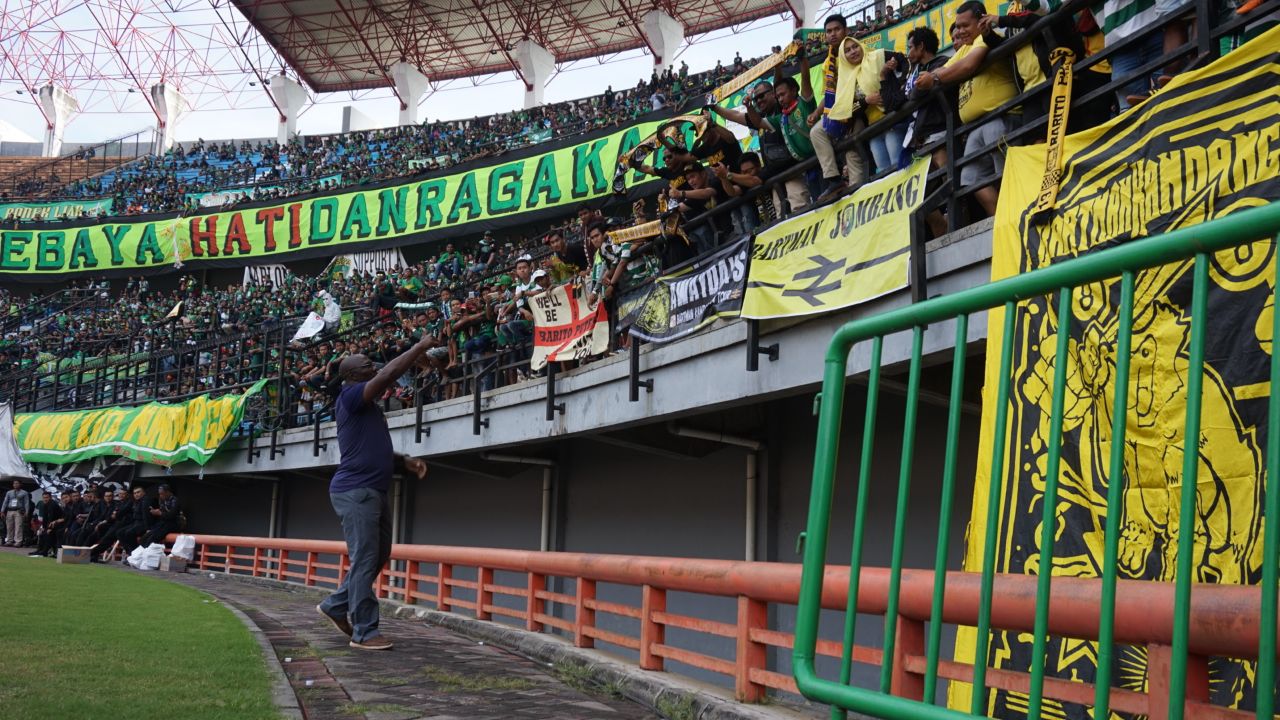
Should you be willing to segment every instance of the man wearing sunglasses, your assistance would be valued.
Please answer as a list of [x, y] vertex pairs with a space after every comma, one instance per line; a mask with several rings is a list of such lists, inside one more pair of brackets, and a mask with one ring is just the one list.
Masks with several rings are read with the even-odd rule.
[[330, 485], [331, 503], [341, 520], [351, 566], [338, 590], [319, 604], [316, 610], [350, 638], [350, 647], [365, 650], [390, 650], [393, 643], [379, 633], [379, 606], [372, 585], [391, 553], [391, 515], [388, 499], [393, 473], [398, 469], [423, 479], [427, 469], [423, 460], [396, 454], [380, 402], [384, 394], [428, 350], [438, 344], [438, 339], [429, 335], [379, 369], [362, 353], [341, 359], [339, 370], [343, 385], [336, 402], [337, 435], [341, 459]]

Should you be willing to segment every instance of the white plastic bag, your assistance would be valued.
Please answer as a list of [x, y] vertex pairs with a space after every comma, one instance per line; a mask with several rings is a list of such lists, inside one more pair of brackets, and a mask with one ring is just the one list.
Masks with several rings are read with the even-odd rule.
[[136, 569], [141, 569], [145, 548], [139, 545], [132, 551], [126, 560], [128, 564]]
[[162, 558], [164, 557], [165, 549], [163, 543], [153, 543], [144, 550], [142, 557], [141, 563], [137, 568], [143, 570], [158, 570]]
[[195, 542], [194, 536], [185, 534], [178, 535], [172, 547], [170, 554], [174, 556], [180, 557], [188, 561], [192, 561], [194, 556]]

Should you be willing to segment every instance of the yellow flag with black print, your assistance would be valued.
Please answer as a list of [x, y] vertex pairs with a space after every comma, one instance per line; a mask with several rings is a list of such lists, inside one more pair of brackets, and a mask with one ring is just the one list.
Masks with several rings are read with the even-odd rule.
[[[980, 571], [987, 512], [999, 513], [996, 572], [1038, 574], [1040, 526], [1047, 459], [1055, 344], [1058, 333], [1070, 333], [1056, 538], [1050, 572], [1059, 576], [1096, 577], [1102, 573], [1103, 534], [1108, 513], [1120, 513], [1119, 577], [1172, 582], [1180, 532], [1195, 532], [1194, 582], [1256, 584], [1261, 580], [1263, 469], [1274, 288], [1274, 243], [1266, 241], [1241, 246], [1212, 256], [1200, 437], [1184, 438], [1190, 324], [1191, 260], [1137, 274], [1123, 477], [1109, 477], [1120, 279], [1077, 288], [1069, 317], [1059, 317], [1051, 298], [1034, 298], [1016, 306], [1008, 433], [1003, 445], [1004, 477], [990, 478], [1004, 312], [991, 312], [975, 498], [964, 569]], [[1275, 29], [1202, 69], [1179, 76], [1147, 102], [1100, 127], [1066, 138], [1056, 203], [1042, 224], [1034, 213], [1046, 166], [1046, 146], [1011, 149], [1006, 163], [994, 232], [992, 279], [1008, 277], [1139, 238], [1158, 235], [1280, 199], [1280, 29]], [[1254, 698], [1254, 663], [1217, 657], [1208, 662], [1213, 704], [1250, 708]], [[1098, 646], [1086, 640], [1051, 638], [1045, 660], [1048, 675], [1074, 681], [1094, 681]], [[993, 631], [986, 662], [993, 667], [1027, 671], [1031, 663], [1032, 635]], [[1148, 685], [1145, 648], [1116, 646], [1113, 687], [1142, 691]], [[1178, 527], [1183, 455], [1189, 445], [1200, 454], [1195, 528]], [[1024, 717], [1028, 707], [1025, 693], [989, 690], [982, 707], [993, 717]], [[1046, 700], [1045, 717], [1092, 718], [1091, 709]], [[963, 627], [957, 639], [956, 660], [973, 661], [975, 631]], [[972, 686], [957, 683], [951, 686], [950, 706], [968, 711]], [[1125, 484], [1120, 507], [1106, 507], [1107, 489], [1113, 481]], [[998, 507], [985, 507], [990, 482], [1001, 483]]]
[[879, 297], [906, 286], [909, 280], [910, 244], [910, 215], [923, 203], [929, 160], [921, 157], [909, 167], [866, 185], [835, 203], [806, 212], [771, 227], [754, 237], [748, 281], [741, 316], [760, 319], [800, 316], [844, 308]]

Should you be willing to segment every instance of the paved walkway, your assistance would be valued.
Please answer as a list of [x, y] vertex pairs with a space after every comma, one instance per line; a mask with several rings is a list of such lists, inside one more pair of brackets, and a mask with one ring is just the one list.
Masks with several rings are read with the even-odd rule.
[[657, 719], [655, 715], [630, 702], [612, 697], [603, 689], [592, 687], [582, 679], [492, 646], [485, 645], [420, 622], [382, 616], [382, 632], [396, 643], [388, 653], [349, 649], [346, 638], [315, 612], [314, 594], [285, 586], [261, 586], [207, 574], [153, 575], [196, 587], [241, 610], [260, 627], [272, 644], [308, 720], [492, 720], [516, 718], [539, 718], [607, 720]]

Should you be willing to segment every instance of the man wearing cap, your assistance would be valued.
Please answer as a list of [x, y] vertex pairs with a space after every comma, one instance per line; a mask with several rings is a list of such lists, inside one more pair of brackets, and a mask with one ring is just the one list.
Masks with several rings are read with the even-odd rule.
[[391, 520], [388, 496], [394, 470], [400, 468], [422, 479], [426, 474], [426, 465], [421, 459], [395, 454], [385, 418], [378, 402], [386, 391], [427, 351], [439, 343], [436, 337], [428, 335], [378, 370], [364, 354], [351, 355], [340, 362], [339, 372], [343, 385], [336, 402], [337, 437], [341, 459], [330, 485], [330, 501], [341, 521], [351, 566], [338, 589], [315, 608], [349, 638], [351, 647], [364, 650], [390, 650], [393, 643], [379, 633], [379, 603], [372, 586], [391, 553]]
[[521, 355], [528, 340], [532, 338], [532, 316], [527, 306], [527, 296], [541, 292], [532, 278], [532, 257], [525, 253], [516, 260], [515, 269], [515, 280], [511, 304], [504, 316], [506, 322], [501, 325], [500, 331], [506, 338], [509, 344], [520, 349]]

